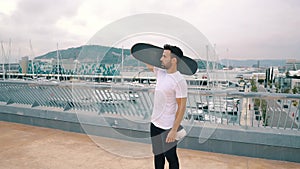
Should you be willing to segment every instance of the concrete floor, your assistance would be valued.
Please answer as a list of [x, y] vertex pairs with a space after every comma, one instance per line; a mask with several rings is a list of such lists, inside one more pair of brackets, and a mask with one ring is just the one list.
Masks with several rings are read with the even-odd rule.
[[[91, 137], [84, 134], [75, 133], [52, 129], [32, 126], [14, 123], [0, 121], [0, 169], [83, 169], [93, 169], [97, 168], [102, 169], [149, 169], [153, 168], [153, 158], [151, 152], [151, 148], [149, 144], [136, 143], [100, 137]], [[283, 169], [300, 169], [300, 163], [296, 163], [245, 157], [221, 154], [183, 149], [178, 149], [181, 168], [186, 169], [236, 169], [274, 169], [278, 168]]]

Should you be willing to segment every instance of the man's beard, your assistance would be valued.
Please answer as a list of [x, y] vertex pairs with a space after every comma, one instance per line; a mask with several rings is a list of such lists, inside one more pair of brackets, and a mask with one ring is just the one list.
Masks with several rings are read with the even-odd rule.
[[168, 61], [165, 65], [162, 63], [161, 62], [161, 67], [165, 69], [169, 69], [171, 67], [171, 63], [169, 62]]

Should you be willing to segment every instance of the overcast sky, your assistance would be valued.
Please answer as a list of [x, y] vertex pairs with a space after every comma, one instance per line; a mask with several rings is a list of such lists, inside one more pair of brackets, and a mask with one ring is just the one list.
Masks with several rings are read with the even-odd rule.
[[[106, 0], [108, 1], [95, 0], [0, 0], [0, 36], [6, 56], [9, 54], [9, 42], [11, 38], [11, 60], [15, 61], [24, 55], [37, 56], [55, 50], [58, 42], [59, 49], [65, 49], [71, 47], [77, 47], [86, 44], [93, 35], [104, 27], [113, 22], [122, 18], [137, 14], [148, 13], [157, 13], [170, 15], [181, 19], [195, 26], [212, 44], [216, 44], [217, 53], [220, 59], [300, 59], [300, 0], [173, 0], [169, 1], [155, 0]], [[1, 48], [1, 53], [0, 60], [3, 61], [3, 52]], [[30, 40], [32, 45], [32, 53], [30, 49]]]

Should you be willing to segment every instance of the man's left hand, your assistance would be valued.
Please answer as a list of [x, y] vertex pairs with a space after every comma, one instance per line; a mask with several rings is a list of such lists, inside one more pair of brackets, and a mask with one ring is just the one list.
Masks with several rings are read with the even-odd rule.
[[168, 134], [166, 139], [166, 143], [170, 143], [175, 141], [176, 134], [177, 132], [175, 130], [171, 129]]

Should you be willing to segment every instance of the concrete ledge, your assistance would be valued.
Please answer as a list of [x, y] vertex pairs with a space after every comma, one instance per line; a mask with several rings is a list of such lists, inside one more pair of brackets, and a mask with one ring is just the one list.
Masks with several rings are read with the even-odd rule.
[[[253, 157], [296, 162], [300, 162], [300, 138], [299, 131], [292, 131], [260, 128], [256, 129], [244, 129], [239, 126], [234, 126], [230, 127], [226, 126], [217, 126], [216, 128], [208, 127], [204, 127], [200, 125], [188, 126], [187, 124], [186, 129], [190, 128], [188, 136], [180, 142], [179, 147], [197, 150]], [[86, 133], [93, 135], [103, 136], [107, 137], [139, 142], [150, 143], [149, 132], [149, 123], [140, 123], [119, 117], [115, 116], [109, 116], [100, 118], [96, 118], [88, 112], [85, 117], [83, 114], [79, 121], [76, 113], [57, 109], [52, 109], [40, 107], [36, 107], [32, 108], [25, 105], [17, 105], [11, 104], [9, 105], [0, 105], [0, 120], [5, 121], [21, 123], [58, 129], [75, 132]], [[204, 130], [212, 134], [207, 137], [199, 137]]]

